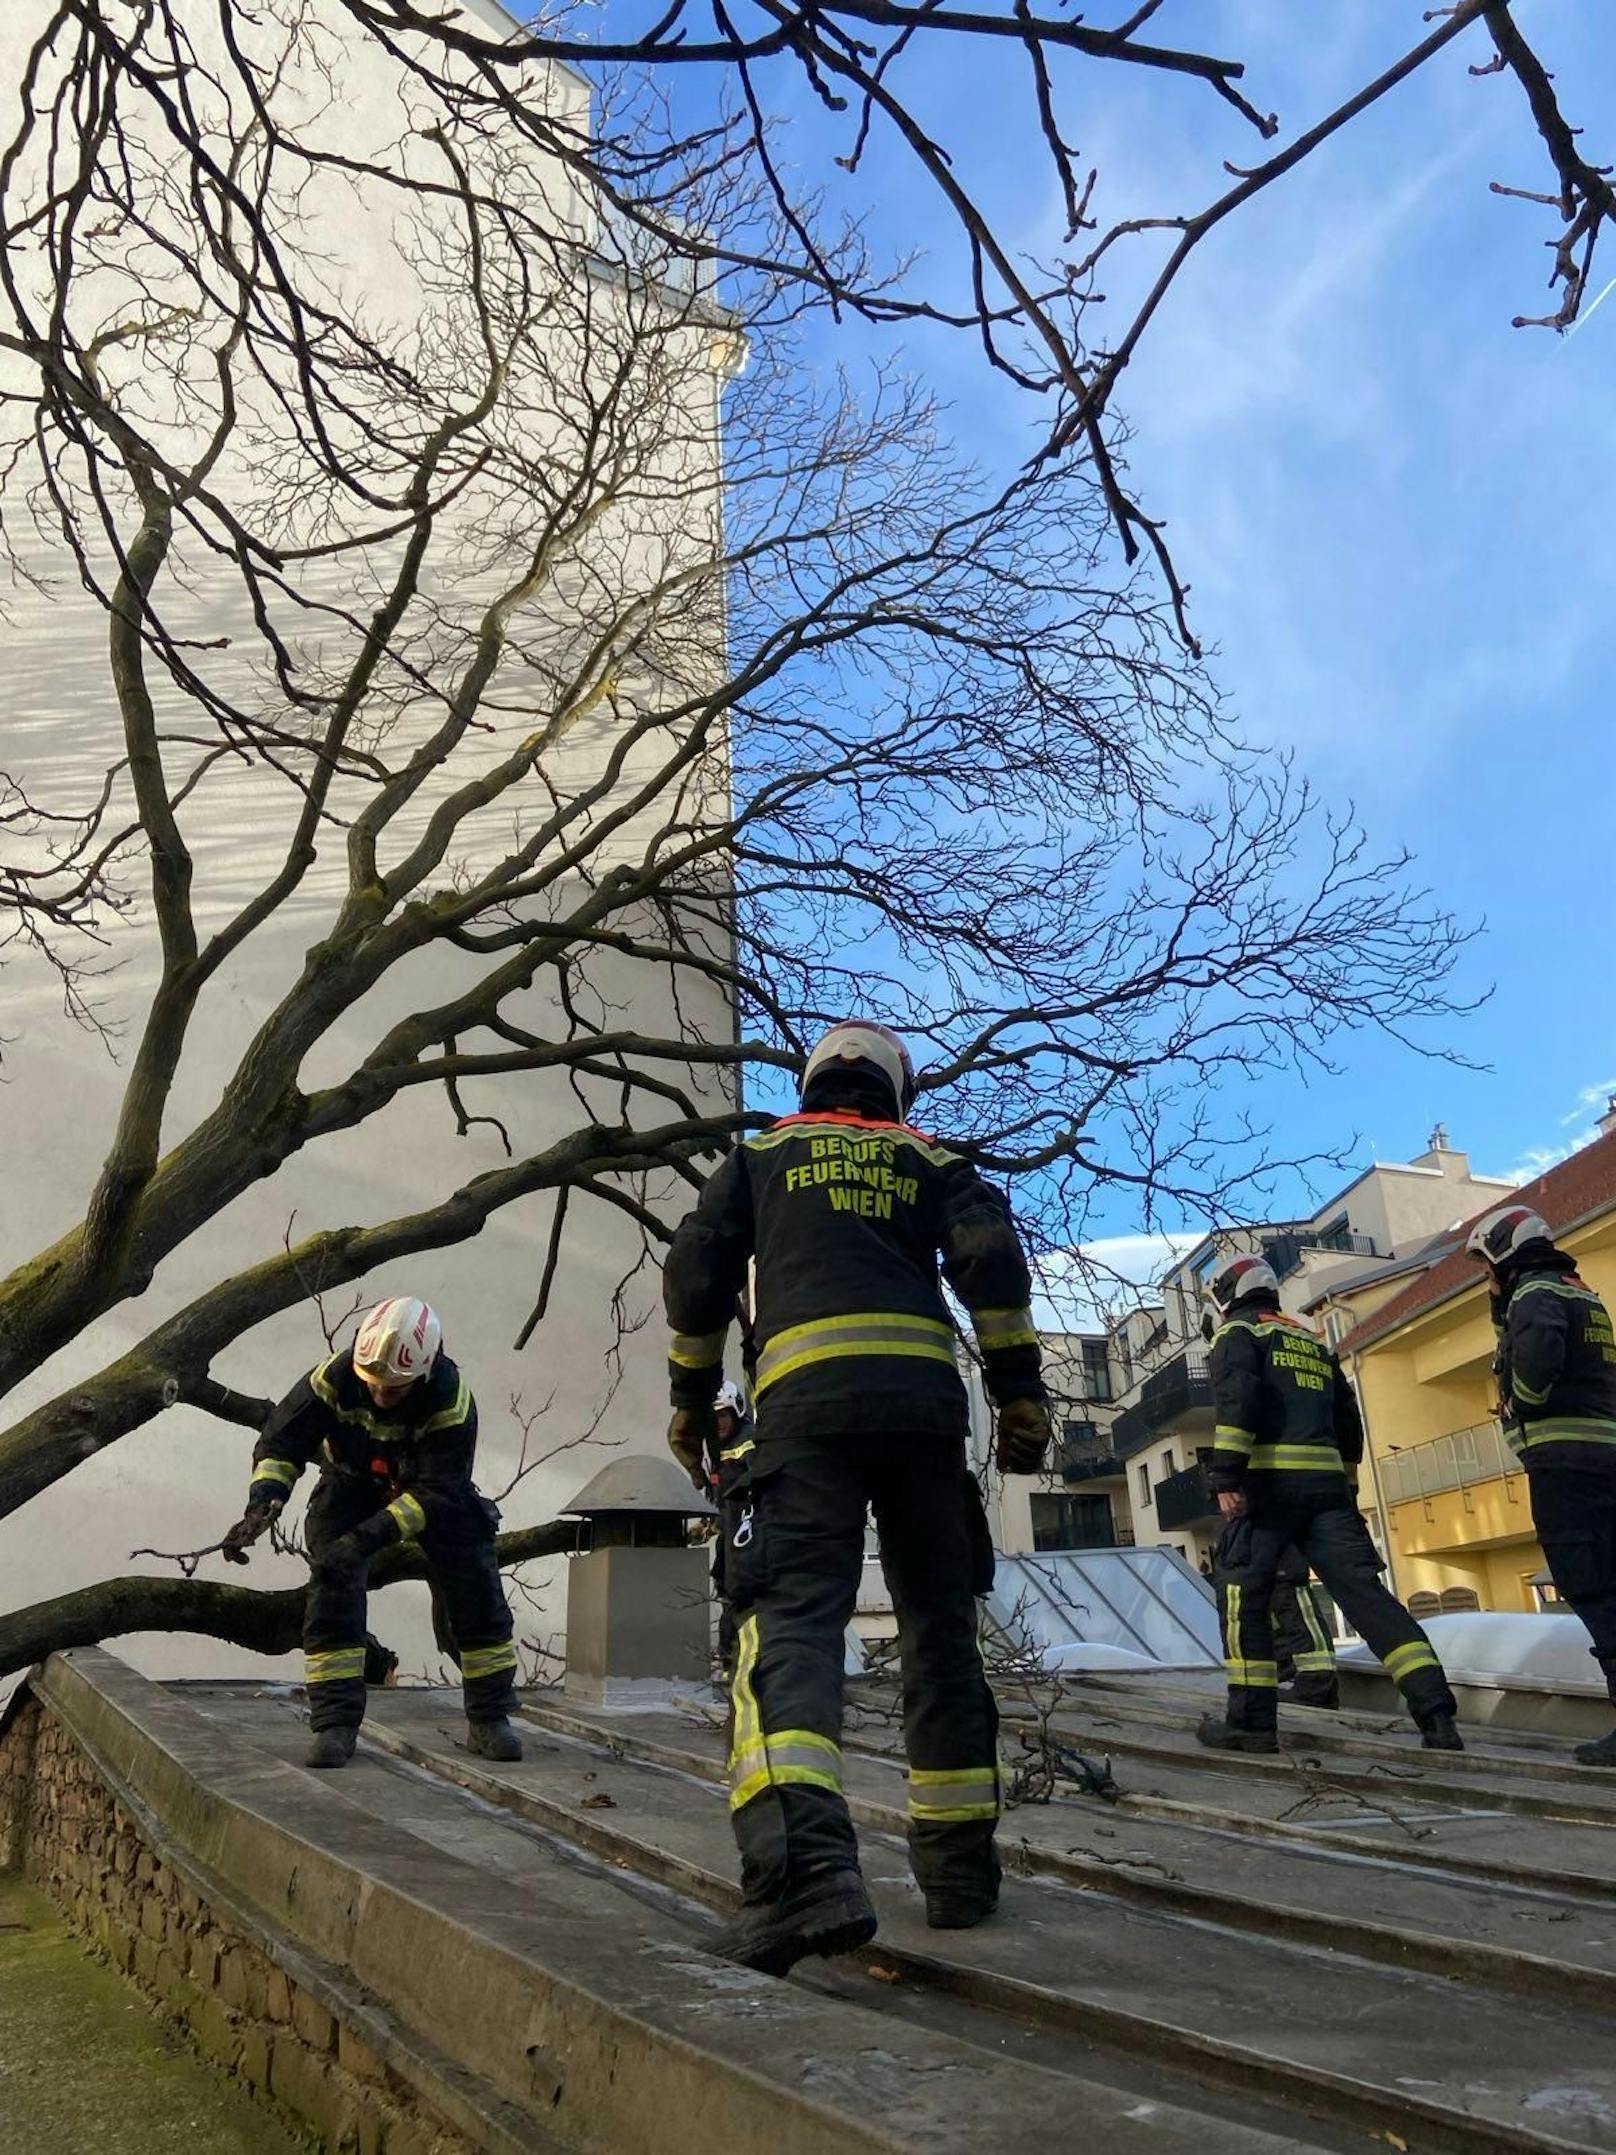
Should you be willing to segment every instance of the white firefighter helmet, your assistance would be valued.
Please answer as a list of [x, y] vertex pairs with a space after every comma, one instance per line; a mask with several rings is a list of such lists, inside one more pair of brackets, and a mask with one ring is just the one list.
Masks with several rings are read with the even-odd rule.
[[903, 1040], [885, 1025], [861, 1019], [849, 1019], [832, 1026], [815, 1045], [805, 1067], [802, 1084], [804, 1097], [815, 1076], [835, 1066], [855, 1068], [862, 1066], [884, 1080], [891, 1089], [899, 1115], [906, 1115], [915, 1098], [916, 1084], [913, 1064]]
[[354, 1369], [362, 1375], [392, 1385], [409, 1384], [430, 1373], [441, 1347], [442, 1329], [438, 1316], [425, 1302], [413, 1297], [392, 1297], [377, 1304], [361, 1322], [353, 1350]]
[[1277, 1300], [1279, 1288], [1277, 1275], [1265, 1257], [1247, 1254], [1234, 1258], [1213, 1277], [1209, 1284], [1209, 1291], [1219, 1311], [1226, 1314], [1236, 1301], [1258, 1292], [1265, 1292]]
[[744, 1391], [740, 1384], [732, 1380], [727, 1380], [720, 1385], [714, 1401], [715, 1413], [730, 1412], [739, 1423], [749, 1419], [749, 1411]]
[[1524, 1244], [1536, 1240], [1552, 1240], [1551, 1230], [1544, 1219], [1526, 1206], [1516, 1205], [1496, 1209], [1477, 1220], [1466, 1241], [1466, 1254], [1497, 1267], [1505, 1264]]

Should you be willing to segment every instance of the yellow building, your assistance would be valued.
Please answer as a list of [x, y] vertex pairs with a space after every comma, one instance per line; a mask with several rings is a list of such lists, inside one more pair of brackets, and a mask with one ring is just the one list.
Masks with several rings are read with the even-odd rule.
[[[1411, 1277], [1345, 1282], [1314, 1304], [1358, 1389], [1367, 1432], [1370, 1469], [1360, 1483], [1361, 1500], [1379, 1511], [1397, 1593], [1420, 1615], [1465, 1608], [1536, 1611], [1552, 1598], [1533, 1525], [1527, 1481], [1494, 1418], [1493, 1337], [1484, 1271], [1463, 1253], [1468, 1221], [1446, 1235]], [[1606, 1116], [1601, 1137], [1537, 1179], [1496, 1201], [1529, 1205], [1547, 1220], [1559, 1246], [1576, 1257], [1583, 1279], [1616, 1308], [1616, 1117]]]

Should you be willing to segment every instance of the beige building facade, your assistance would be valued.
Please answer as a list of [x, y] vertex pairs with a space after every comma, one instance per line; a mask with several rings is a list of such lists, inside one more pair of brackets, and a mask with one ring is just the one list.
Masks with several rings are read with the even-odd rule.
[[[1168, 1269], [1153, 1296], [1116, 1317], [1103, 1334], [1075, 1338], [1082, 1361], [1081, 1382], [1071, 1383], [1073, 1343], [1057, 1334], [1050, 1352], [1058, 1432], [1068, 1422], [1094, 1425], [1072, 1429], [1079, 1448], [1061, 1451], [1040, 1485], [1005, 1483], [1001, 1514], [1006, 1550], [1037, 1547], [1039, 1531], [1071, 1537], [1046, 1546], [1096, 1546], [1085, 1534], [1174, 1549], [1193, 1568], [1208, 1568], [1221, 1523], [1201, 1463], [1212, 1442], [1213, 1410], [1201, 1322], [1211, 1278], [1235, 1254], [1262, 1253], [1279, 1275], [1282, 1308], [1313, 1323], [1333, 1283], [1354, 1282], [1356, 1291], [1373, 1295], [1378, 1277], [1388, 1275], [1386, 1293], [1394, 1292], [1410, 1253], [1505, 1193], [1506, 1181], [1473, 1173], [1469, 1160], [1438, 1128], [1426, 1150], [1410, 1163], [1374, 1162], [1306, 1218], [1246, 1224], [1207, 1235]], [[1326, 1314], [1324, 1327], [1337, 1337], [1352, 1320]], [[1104, 1495], [1106, 1518], [1092, 1500]]]

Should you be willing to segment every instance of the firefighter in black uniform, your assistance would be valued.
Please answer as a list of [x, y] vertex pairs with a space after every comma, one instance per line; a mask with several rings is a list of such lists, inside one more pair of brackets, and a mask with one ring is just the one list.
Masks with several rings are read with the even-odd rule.
[[247, 1510], [226, 1537], [224, 1554], [239, 1563], [276, 1517], [306, 1465], [318, 1462], [319, 1476], [304, 1522], [311, 1569], [304, 1624], [305, 1671], [313, 1741], [306, 1762], [312, 1767], [337, 1768], [351, 1759], [364, 1710], [366, 1575], [371, 1557], [392, 1544], [418, 1539], [453, 1636], [473, 1752], [498, 1760], [520, 1760], [521, 1744], [507, 1719], [516, 1701], [513, 1626], [493, 1551], [498, 1512], [471, 1482], [477, 1429], [476, 1402], [456, 1365], [441, 1350], [441, 1324], [426, 1303], [400, 1296], [377, 1305], [362, 1322], [353, 1347], [335, 1354], [298, 1383], [274, 1409], [255, 1447]]
[[[1328, 1710], [1339, 1709], [1339, 1682], [1333, 1642], [1305, 1556], [1291, 1544], [1281, 1556], [1271, 1591], [1270, 1606], [1277, 1684], [1287, 1686], [1295, 1703]], [[1232, 1585], [1242, 1588], [1249, 1582], [1253, 1522], [1245, 1513], [1227, 1520], [1215, 1552], [1213, 1574], [1221, 1615], [1226, 1622], [1228, 1588]]]
[[1364, 1438], [1356, 1401], [1334, 1357], [1306, 1326], [1280, 1313], [1277, 1277], [1264, 1259], [1234, 1258], [1212, 1283], [1211, 1292], [1223, 1320], [1213, 1337], [1209, 1363], [1216, 1423], [1210, 1478], [1225, 1516], [1249, 1516], [1252, 1530], [1247, 1570], [1228, 1585], [1224, 1629], [1229, 1688], [1226, 1715], [1206, 1717], [1196, 1733], [1213, 1748], [1255, 1752], [1277, 1751], [1277, 1670], [1271, 1615], [1273, 1584], [1288, 1545], [1294, 1544], [1397, 1683], [1429, 1749], [1463, 1749], [1455, 1723], [1456, 1703], [1426, 1635], [1380, 1581], [1380, 1560], [1356, 1505], [1354, 1486]]
[[754, 1261], [757, 1437], [725, 1509], [725, 1567], [738, 1625], [730, 1778], [745, 1907], [719, 1949], [750, 1966], [780, 1974], [805, 1955], [843, 1952], [875, 1931], [841, 1781], [844, 1633], [856, 1605], [867, 1507], [873, 1506], [900, 1636], [912, 1863], [933, 1927], [968, 1927], [990, 1914], [998, 1898], [996, 1708], [983, 1672], [975, 1625], [986, 1535], [979, 1493], [966, 1465], [967, 1400], [938, 1269], [970, 1313], [997, 1411], [997, 1460], [1002, 1471], [1036, 1472], [1050, 1436], [1027, 1266], [1007, 1203], [964, 1158], [904, 1124], [915, 1090], [904, 1044], [883, 1026], [853, 1020], [831, 1029], [807, 1060], [800, 1113], [747, 1140], [718, 1167], [674, 1239], [663, 1274], [672, 1341], [670, 1446], [692, 1477], [700, 1476], [730, 1317]]
[[[1493, 1285], [1493, 1314], [1498, 1333], [1499, 1412], [1511, 1445], [1523, 1457], [1537, 1532], [1557, 1590], [1585, 1625], [1611, 1697], [1616, 1704], [1616, 1340], [1605, 1304], [1577, 1275], [1575, 1260], [1555, 1247], [1548, 1224], [1527, 1207], [1511, 1205], [1482, 1217], [1468, 1237], [1467, 1250], [1489, 1268]], [[1582, 1763], [1616, 1767], [1616, 1733], [1576, 1749]]]

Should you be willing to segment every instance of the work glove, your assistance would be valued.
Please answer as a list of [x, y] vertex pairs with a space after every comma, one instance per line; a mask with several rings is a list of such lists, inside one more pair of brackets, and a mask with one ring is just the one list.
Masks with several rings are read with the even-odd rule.
[[668, 1448], [699, 1494], [707, 1495], [708, 1485], [705, 1458], [706, 1447], [717, 1439], [716, 1408], [710, 1403], [702, 1406], [683, 1406], [675, 1408], [669, 1426], [667, 1438]]
[[249, 1563], [248, 1550], [269, 1528], [279, 1513], [280, 1505], [259, 1505], [250, 1507], [228, 1531], [221, 1546], [221, 1553], [227, 1561], [243, 1565]]
[[1000, 1472], [1006, 1474], [1029, 1474], [1040, 1471], [1053, 1435], [1048, 1403], [1042, 1398], [1020, 1398], [1004, 1403], [998, 1410], [995, 1462]]

